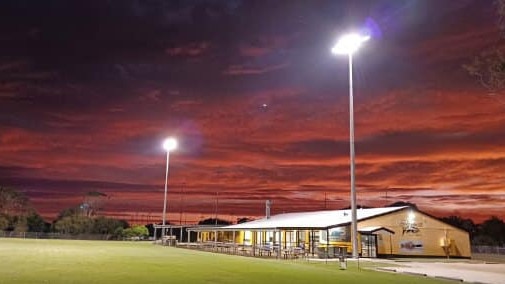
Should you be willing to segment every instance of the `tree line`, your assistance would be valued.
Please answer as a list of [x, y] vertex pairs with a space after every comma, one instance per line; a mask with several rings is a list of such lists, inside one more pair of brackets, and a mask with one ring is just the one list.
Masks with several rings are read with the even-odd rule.
[[109, 239], [142, 238], [147, 237], [149, 233], [145, 226], [130, 226], [127, 221], [103, 216], [99, 214], [103, 204], [103, 199], [107, 195], [97, 192], [91, 192], [87, 193], [82, 204], [62, 210], [54, 221], [50, 223], [45, 221], [30, 203], [26, 195], [19, 191], [6, 187], [0, 186], [0, 231], [26, 232], [49, 233], [55, 233], [69, 235], [102, 235], [104, 239]]
[[440, 220], [444, 222], [469, 232], [471, 243], [473, 245], [503, 246], [505, 245], [505, 225], [504, 221], [494, 215], [480, 224], [476, 224], [472, 221], [474, 220], [462, 218], [458, 216], [441, 217]]
[[[31, 205], [28, 198], [22, 193], [13, 189], [0, 186], [0, 230], [20, 232], [31, 232], [56, 233], [74, 235], [83, 235], [87, 234], [102, 235], [107, 239], [143, 238], [154, 234], [153, 224], [142, 226], [130, 226], [127, 221], [103, 216], [100, 214], [106, 195], [98, 192], [91, 192], [86, 195], [82, 204], [62, 210], [54, 221], [50, 223], [46, 222]], [[470, 233], [471, 245], [505, 246], [505, 222], [494, 215], [478, 225], [471, 220], [457, 216], [441, 217], [440, 220]], [[200, 220], [199, 225], [228, 225], [232, 222], [214, 218]], [[396, 202], [388, 206], [410, 206], [417, 209], [417, 205], [406, 202]], [[251, 221], [246, 218], [238, 218], [237, 223]], [[177, 236], [181, 233], [179, 227], [172, 233]], [[188, 236], [183, 230], [183, 240]], [[162, 232], [158, 229], [158, 238]]]

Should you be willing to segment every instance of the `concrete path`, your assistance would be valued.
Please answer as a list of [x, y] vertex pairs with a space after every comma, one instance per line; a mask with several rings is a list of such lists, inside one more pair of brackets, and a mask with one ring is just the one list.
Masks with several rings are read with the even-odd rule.
[[[424, 275], [431, 277], [444, 278], [460, 281], [475, 283], [505, 284], [505, 264], [485, 263], [463, 262], [395, 262], [391, 261], [388, 266], [388, 262], [377, 263], [377, 269], [397, 272]], [[402, 265], [400, 266], [392, 266], [392, 264], [397, 265]]]

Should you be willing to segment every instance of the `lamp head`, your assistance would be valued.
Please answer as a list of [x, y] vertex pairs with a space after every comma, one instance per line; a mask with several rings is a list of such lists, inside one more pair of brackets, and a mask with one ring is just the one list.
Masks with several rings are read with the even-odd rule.
[[170, 152], [176, 149], [177, 147], [177, 140], [174, 138], [170, 137], [166, 139], [165, 140], [163, 143], [163, 148], [166, 150], [164, 151]]
[[351, 55], [359, 49], [362, 44], [366, 41], [370, 39], [370, 35], [362, 35], [356, 33], [352, 33], [341, 36], [335, 46], [330, 50], [334, 54]]

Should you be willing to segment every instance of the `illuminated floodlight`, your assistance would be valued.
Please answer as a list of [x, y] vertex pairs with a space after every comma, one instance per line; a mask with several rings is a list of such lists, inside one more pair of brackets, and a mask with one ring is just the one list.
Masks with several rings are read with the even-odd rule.
[[357, 203], [355, 179], [355, 161], [354, 138], [354, 117], [353, 94], [353, 55], [360, 47], [363, 43], [370, 39], [370, 35], [363, 35], [356, 33], [351, 33], [342, 36], [331, 50], [332, 53], [338, 55], [345, 55], [348, 57], [349, 75], [349, 114], [350, 136], [350, 164], [351, 206], [351, 227], [352, 249], [352, 257], [358, 259], [359, 255], [358, 248], [357, 211]]
[[178, 144], [176, 139], [171, 137], [166, 139], [165, 140], [163, 143], [163, 148], [166, 150], [164, 151], [170, 152], [176, 149]]
[[166, 153], [166, 173], [165, 178], [164, 197], [162, 221], [162, 244], [165, 240], [166, 221], [167, 199], [167, 189], [168, 185], [169, 169], [169, 160], [170, 152], [175, 150], [177, 148], [177, 144], [178, 144], [176, 139], [172, 137], [168, 137], [170, 138], [165, 139], [163, 143], [163, 148], [165, 149]]
[[342, 36], [331, 50], [332, 54], [350, 55], [357, 51], [363, 43], [370, 39], [370, 35], [362, 35], [355, 33], [351, 33]]

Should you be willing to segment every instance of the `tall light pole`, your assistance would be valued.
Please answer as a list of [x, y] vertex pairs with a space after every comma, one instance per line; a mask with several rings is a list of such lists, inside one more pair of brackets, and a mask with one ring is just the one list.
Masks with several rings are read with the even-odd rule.
[[164, 197], [163, 209], [162, 224], [162, 241], [163, 241], [165, 234], [166, 217], [167, 197], [168, 174], [169, 172], [169, 153], [177, 148], [177, 141], [175, 138], [169, 137], [163, 142], [163, 148], [165, 149], [166, 153], [166, 174], [165, 178]]
[[350, 142], [350, 167], [351, 189], [351, 228], [352, 250], [352, 257], [357, 259], [359, 255], [358, 250], [357, 214], [356, 192], [355, 183], [355, 161], [354, 138], [354, 121], [353, 98], [353, 73], [352, 62], [353, 55], [365, 41], [367, 41], [370, 37], [353, 33], [342, 36], [331, 50], [333, 54], [347, 55], [349, 63], [349, 108]]

